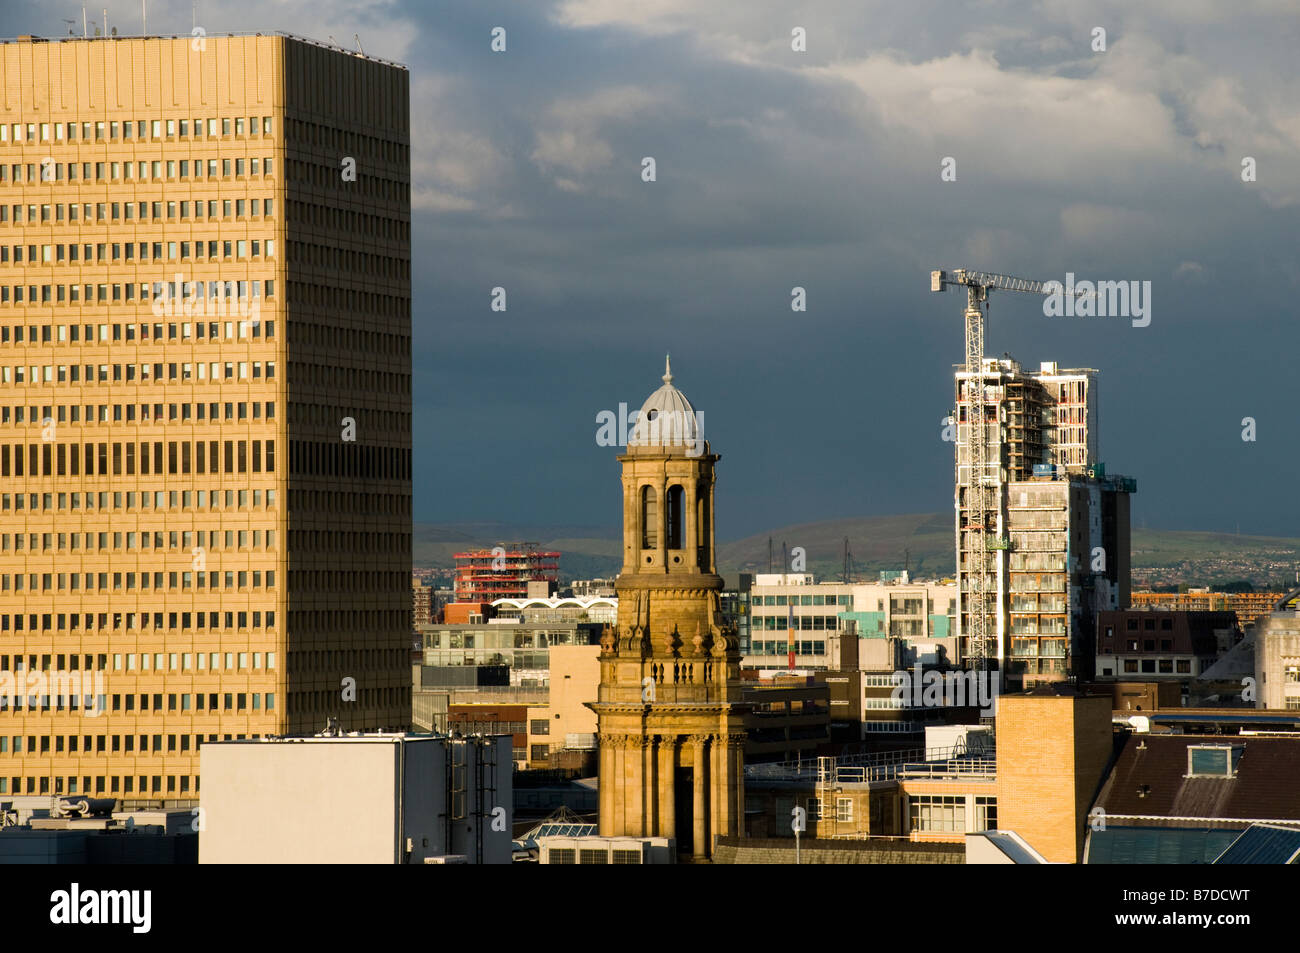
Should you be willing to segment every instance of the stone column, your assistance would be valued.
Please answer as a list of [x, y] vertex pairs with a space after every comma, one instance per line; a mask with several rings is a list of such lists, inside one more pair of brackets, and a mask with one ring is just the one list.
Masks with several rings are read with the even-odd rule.
[[[702, 567], [702, 572], [713, 572], [716, 558], [716, 537], [714, 525], [714, 483], [711, 478], [708, 485], [708, 510], [707, 514], [708, 552], [708, 567]], [[789, 571], [783, 568], [783, 572]]]
[[629, 735], [625, 739], [625, 765], [624, 787], [627, 815], [623, 830], [629, 835], [635, 837], [644, 836], [645, 815], [643, 801], [643, 747], [645, 740], [642, 736]]
[[658, 495], [658, 504], [656, 508], [657, 538], [657, 553], [659, 566], [666, 570], [667, 564], [667, 552], [666, 548], [667, 524], [666, 516], [667, 512], [667, 483], [666, 472], [660, 476], [657, 488]]
[[598, 737], [599, 751], [598, 799], [599, 808], [598, 829], [601, 836], [612, 836], [614, 820], [613, 793], [615, 784], [613, 764], [612, 736], [601, 733]]
[[635, 481], [624, 477], [624, 543], [625, 547], [624, 572], [634, 571], [639, 561], [641, 538], [641, 523], [639, 489]]
[[[688, 478], [683, 485], [682, 519], [684, 534], [683, 544], [687, 568], [698, 565], [697, 526], [698, 521], [697, 506], [697, 480]], [[702, 566], [697, 571], [703, 571]]]
[[729, 787], [729, 797], [734, 810], [734, 836], [745, 837], [745, 805], [743, 763], [745, 734], [740, 733], [730, 735], [729, 756], [731, 764]]
[[714, 833], [720, 837], [732, 837], [736, 832], [732, 822], [736, 809], [735, 777], [732, 776], [732, 756], [731, 735], [720, 735], [714, 739], [714, 763], [718, 774], [714, 774], [714, 788], [717, 793], [715, 802], [718, 807], [718, 819], [715, 824]]
[[658, 799], [659, 815], [659, 837], [676, 838], [675, 821], [675, 785], [677, 754], [677, 739], [672, 736], [661, 736], [658, 748], [659, 766], [659, 795]]
[[694, 747], [694, 755], [693, 780], [694, 784], [693, 799], [693, 859], [700, 861], [705, 860], [710, 854], [708, 842], [708, 831], [709, 809], [707, 775], [707, 735], [691, 735], [691, 742]]
[[655, 739], [650, 735], [642, 739], [642, 756], [643, 836], [657, 836], [657, 827], [658, 811], [656, 758]]
[[715, 735], [711, 737], [710, 746], [710, 837], [727, 835], [727, 829], [724, 819], [726, 812], [725, 808], [726, 796], [727, 767], [724, 760], [727, 754], [725, 740], [726, 735]]
[[615, 737], [612, 748], [613, 763], [613, 772], [616, 784], [612, 785], [611, 796], [613, 803], [613, 824], [611, 832], [612, 837], [627, 834], [625, 805], [626, 777], [625, 772], [626, 738], [620, 735]]

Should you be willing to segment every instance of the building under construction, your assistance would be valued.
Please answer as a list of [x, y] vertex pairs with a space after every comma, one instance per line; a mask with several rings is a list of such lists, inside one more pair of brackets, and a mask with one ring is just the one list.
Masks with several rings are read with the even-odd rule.
[[552, 551], [540, 551], [536, 543], [507, 543], [492, 548], [454, 554], [456, 566], [455, 595], [457, 603], [487, 604], [502, 598], [528, 598], [530, 582], [548, 582], [558, 584], [558, 567], [561, 553]]
[[[956, 371], [956, 543], [959, 574], [958, 621], [965, 657], [981, 657], [1002, 671], [1006, 690], [1077, 676], [1090, 679], [1095, 612], [1129, 607], [1129, 494], [1137, 489], [1134, 480], [1107, 475], [1097, 459], [1096, 371], [1089, 369], [1059, 369], [1055, 363], [1043, 363], [1037, 372], [1027, 371], [1013, 359], [984, 359], [980, 374]], [[979, 506], [967, 505], [972, 484], [970, 424], [981, 416], [969, 410], [982, 397], [984, 425], [981, 479], [987, 510], [976, 517]], [[975, 627], [974, 568], [981, 561], [985, 567], [983, 626]], [[969, 643], [970, 632], [986, 632], [983, 652]], [[983, 560], [974, 559], [974, 546], [983, 546]]]

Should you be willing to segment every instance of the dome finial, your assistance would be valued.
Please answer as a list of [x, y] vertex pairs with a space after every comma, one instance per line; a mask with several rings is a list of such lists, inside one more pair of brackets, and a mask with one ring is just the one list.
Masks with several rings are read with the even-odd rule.
[[670, 355], [666, 354], [665, 369], [665, 373], [662, 378], [665, 384], [669, 384], [672, 382], [673, 378], [670, 365]]

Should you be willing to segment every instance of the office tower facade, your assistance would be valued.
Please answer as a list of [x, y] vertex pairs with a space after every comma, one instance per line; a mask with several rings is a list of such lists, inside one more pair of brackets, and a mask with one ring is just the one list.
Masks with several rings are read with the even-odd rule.
[[1127, 608], [1129, 597], [1129, 494], [1137, 489], [1133, 479], [1107, 475], [1097, 456], [1096, 372], [1090, 369], [1061, 370], [1055, 363], [1043, 363], [1037, 372], [1027, 371], [1012, 359], [985, 359], [982, 375], [956, 372], [957, 422], [955, 532], [959, 576], [957, 617], [964, 658], [972, 655], [968, 641], [973, 607], [970, 547], [981, 536], [970, 531], [975, 518], [964, 495], [969, 479], [966, 443], [972, 395], [982, 394], [985, 410], [985, 480], [993, 501], [983, 536], [991, 553], [986, 578], [986, 630], [991, 636], [987, 656], [1003, 674], [1004, 688], [1012, 689], [1040, 682], [1092, 677], [1096, 611]]
[[346, 730], [403, 727], [410, 719], [410, 409], [409, 80], [403, 67], [296, 38], [277, 36], [21, 39], [0, 45], [5, 81], [0, 113], [0, 562], [0, 749], [0, 794], [73, 794], [183, 800], [198, 797], [198, 746], [205, 741], [313, 732], [334, 716]]

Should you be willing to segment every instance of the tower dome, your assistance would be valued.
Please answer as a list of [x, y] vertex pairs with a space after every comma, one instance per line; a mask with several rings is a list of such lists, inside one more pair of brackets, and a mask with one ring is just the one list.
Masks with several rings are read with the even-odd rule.
[[636, 447], [661, 449], [692, 447], [699, 438], [700, 430], [696, 412], [685, 395], [672, 384], [670, 357], [666, 355], [665, 372], [662, 378], [663, 384], [646, 399], [639, 412], [635, 426], [628, 439], [628, 449]]

